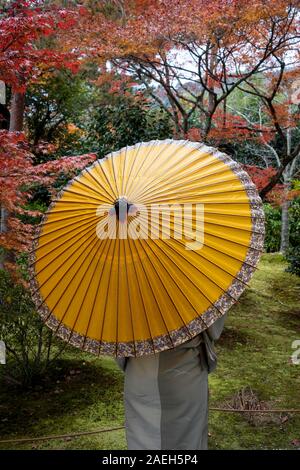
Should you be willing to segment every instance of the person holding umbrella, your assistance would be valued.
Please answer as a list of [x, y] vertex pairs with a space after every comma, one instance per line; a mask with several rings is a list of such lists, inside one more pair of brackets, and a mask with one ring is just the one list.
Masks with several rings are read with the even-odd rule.
[[138, 358], [134, 357], [116, 358], [118, 365], [125, 372], [124, 391], [125, 423], [127, 446], [129, 450], [207, 450], [208, 430], [208, 374], [216, 368], [217, 359], [214, 347], [214, 341], [220, 337], [226, 319], [226, 314], [206, 330], [190, 340], [174, 348], [152, 355]]
[[247, 285], [257, 266], [264, 244], [264, 214], [262, 202], [255, 186], [246, 172], [228, 156], [201, 143], [168, 139], [143, 143], [122, 149], [96, 161], [68, 183], [51, 204], [35, 231], [32, 249], [29, 254], [30, 289], [37, 309], [46, 324], [59, 337], [76, 347], [99, 356], [106, 355], [116, 358], [125, 373], [124, 394], [128, 449], [207, 449], [208, 391], [208, 374], [217, 366], [213, 343], [221, 334], [227, 311], [235, 304]]

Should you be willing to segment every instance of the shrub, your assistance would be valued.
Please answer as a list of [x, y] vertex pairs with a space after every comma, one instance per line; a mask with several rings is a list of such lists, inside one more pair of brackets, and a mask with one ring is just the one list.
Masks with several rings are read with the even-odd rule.
[[7, 354], [7, 361], [6, 365], [1, 365], [0, 370], [0, 374], [10, 381], [25, 386], [31, 385], [40, 379], [52, 360], [59, 356], [65, 347], [65, 343], [53, 338], [53, 333], [43, 323], [36, 311], [29, 292], [22, 284], [15, 284], [8, 271], [0, 270], [0, 339], [5, 342]]
[[[264, 203], [264, 209], [266, 224], [266, 229], [265, 242], [264, 246], [266, 252], [277, 252], [280, 250], [281, 228], [281, 206], [274, 206], [269, 203]], [[300, 246], [300, 197], [296, 197], [291, 203], [289, 209], [289, 241], [291, 249], [295, 248]]]
[[287, 272], [290, 272], [300, 276], [300, 246], [296, 246], [298, 247], [290, 247], [287, 252], [286, 256], [287, 262], [288, 260], [289, 265], [286, 269]]
[[278, 252], [280, 249], [281, 225], [281, 207], [273, 207], [270, 203], [265, 203], [264, 206], [266, 229], [265, 240], [264, 246], [266, 252]]

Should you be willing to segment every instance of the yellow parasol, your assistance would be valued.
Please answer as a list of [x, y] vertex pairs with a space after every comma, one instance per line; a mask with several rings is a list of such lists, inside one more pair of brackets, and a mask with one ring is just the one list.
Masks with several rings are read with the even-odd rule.
[[202, 144], [187, 141], [165, 140], [137, 144], [123, 149], [97, 161], [72, 180], [52, 203], [38, 228], [30, 257], [31, 291], [38, 310], [45, 322], [60, 337], [74, 345], [92, 353], [116, 356], [139, 356], [156, 353], [176, 346], [195, 336], [208, 327], [237, 301], [254, 272], [263, 248], [264, 234], [264, 216], [261, 200], [253, 183], [242, 167], [228, 156]]

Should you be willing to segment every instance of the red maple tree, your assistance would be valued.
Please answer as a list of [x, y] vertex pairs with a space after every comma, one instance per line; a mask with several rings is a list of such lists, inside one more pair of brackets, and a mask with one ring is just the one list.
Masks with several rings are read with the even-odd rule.
[[[53, 183], [57, 178], [58, 174], [64, 173], [68, 178], [72, 178], [75, 174], [96, 159], [96, 155], [92, 154], [70, 157], [66, 157], [37, 165], [33, 165], [33, 157], [29, 150], [24, 134], [19, 132], [9, 132], [3, 129], [0, 133], [0, 204], [2, 211], [4, 210], [10, 215], [3, 220], [0, 234], [0, 245], [3, 249], [12, 251], [14, 253], [26, 251], [31, 247], [33, 228], [31, 224], [23, 223], [21, 215], [34, 216], [40, 216], [42, 212], [29, 210], [25, 208], [25, 204], [29, 201], [32, 194], [32, 189], [34, 184], [38, 183], [48, 187], [50, 194], [55, 197], [56, 190], [53, 187]], [[8, 259], [5, 266], [14, 270], [15, 266]]]
[[39, 0], [21, 0], [15, 1], [7, 2], [6, 7], [2, 9], [0, 19], [0, 80], [2, 80], [8, 85], [12, 86], [14, 90], [24, 91], [28, 80], [34, 80], [39, 74], [40, 67], [54, 68], [67, 67], [75, 71], [78, 67], [77, 55], [74, 52], [57, 50], [42, 43], [42, 39], [53, 37], [54, 34], [58, 35], [62, 31], [66, 31], [75, 25], [78, 19], [79, 11], [76, 9], [67, 9], [59, 8], [54, 5], [43, 6]]
[[68, 157], [38, 165], [33, 165], [33, 159], [23, 131], [23, 122], [25, 98], [25, 93], [28, 83], [38, 79], [45, 70], [56, 70], [60, 68], [67, 68], [74, 72], [78, 71], [79, 63], [79, 57], [74, 50], [65, 50], [58, 41], [78, 20], [81, 10], [76, 7], [65, 9], [50, 3], [45, 4], [37, 0], [8, 1], [2, 9], [0, 19], [0, 79], [13, 90], [10, 109], [10, 129], [0, 131], [0, 204], [1, 212], [0, 247], [11, 254], [5, 260], [5, 267], [14, 270], [16, 265], [10, 261], [15, 259], [14, 254], [28, 249], [31, 244], [32, 225], [22, 222], [22, 215], [40, 215], [39, 211], [27, 211], [24, 207], [31, 194], [31, 188], [34, 183], [39, 183], [48, 186], [51, 191], [51, 184], [55, 181], [57, 174], [63, 172], [70, 178], [78, 171], [94, 160], [96, 156], [91, 154], [75, 157]]
[[[245, 0], [167, 0], [126, 0], [120, 1], [114, 0], [109, 10], [104, 8], [106, 2], [94, 2], [80, 22], [77, 32], [69, 38], [69, 43], [82, 50], [89, 60], [95, 60], [103, 69], [108, 60], [117, 71], [123, 70], [139, 81], [148, 92], [169, 115], [174, 122], [175, 137], [185, 138], [191, 135], [189, 129], [192, 118], [196, 115], [199, 120], [199, 140], [206, 141], [210, 139], [210, 133], [228, 132], [234, 128], [241, 140], [249, 134], [248, 125], [238, 116], [227, 116], [229, 122], [225, 129], [218, 121], [229, 97], [237, 89], [244, 88], [244, 92], [250, 92], [262, 75], [269, 75], [269, 94], [263, 97], [269, 110], [270, 116], [283, 145], [280, 154], [281, 165], [261, 193], [263, 197], [278, 183], [284, 170], [293, 160], [299, 151], [296, 145], [289, 154], [284, 142], [285, 132], [278, 123], [279, 114], [274, 101], [281, 80], [299, 60], [300, 35], [299, 30], [299, 4], [297, 0], [259, 0], [252, 2]], [[259, 130], [269, 139], [271, 135], [269, 129]], [[233, 130], [231, 136], [235, 137]]]

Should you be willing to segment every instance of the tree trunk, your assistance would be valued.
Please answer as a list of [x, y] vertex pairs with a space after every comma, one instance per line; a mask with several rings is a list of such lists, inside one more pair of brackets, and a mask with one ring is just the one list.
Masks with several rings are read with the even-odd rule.
[[11, 114], [10, 121], [10, 127], [9, 129], [11, 132], [22, 131], [23, 129], [24, 112], [25, 106], [25, 93], [15, 92], [14, 91], [12, 98], [10, 116]]
[[[282, 204], [281, 227], [281, 242], [280, 249], [281, 253], [286, 254], [289, 247], [289, 214], [288, 210], [289, 208], [290, 202], [287, 197], [291, 187], [292, 168], [293, 166], [289, 163], [282, 174], [283, 175], [284, 189], [284, 200]], [[291, 154], [291, 149], [292, 141], [291, 130], [289, 127], [286, 134], [287, 144], [287, 155], [290, 156]]]
[[286, 253], [288, 248], [289, 248], [289, 216], [288, 211], [290, 203], [290, 201], [286, 200], [285, 200], [282, 205], [281, 226], [281, 240], [280, 251], [284, 254]]
[[[11, 132], [22, 131], [23, 129], [24, 112], [25, 106], [25, 93], [15, 92], [14, 91], [11, 102], [10, 118], [10, 122], [9, 131]], [[7, 232], [7, 221], [8, 215], [6, 210], [4, 207], [0, 207], [0, 232]], [[4, 269], [4, 263], [10, 258], [13, 262], [14, 257], [12, 253], [0, 253], [0, 269]]]
[[286, 173], [284, 175], [284, 182], [285, 186], [284, 195], [284, 200], [281, 207], [282, 211], [281, 216], [281, 237], [280, 252], [284, 254], [286, 253], [289, 247], [289, 214], [288, 209], [289, 211], [290, 202], [287, 197], [288, 193], [290, 190], [291, 185], [290, 180], [290, 175]]

